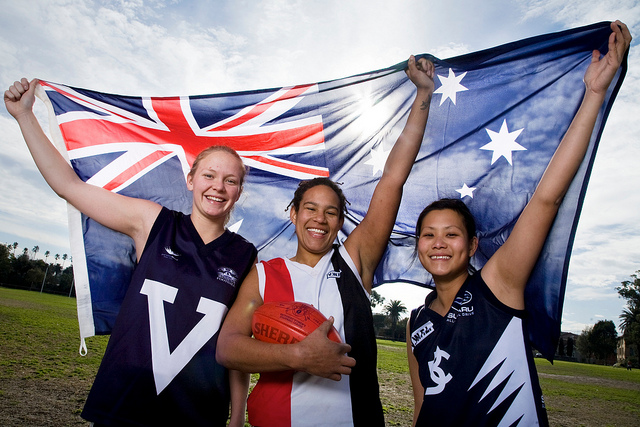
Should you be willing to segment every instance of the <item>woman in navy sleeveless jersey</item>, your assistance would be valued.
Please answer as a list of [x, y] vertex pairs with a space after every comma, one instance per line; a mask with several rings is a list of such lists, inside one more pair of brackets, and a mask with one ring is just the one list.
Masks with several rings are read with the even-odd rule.
[[434, 277], [435, 291], [428, 295], [424, 305], [413, 311], [407, 326], [407, 350], [415, 403], [414, 425], [455, 426], [548, 425], [545, 408], [525, 329], [524, 294], [526, 284], [542, 248], [561, 202], [586, 153], [596, 119], [608, 88], [630, 44], [631, 36], [626, 26], [618, 21], [611, 24], [612, 31], [607, 54], [602, 57], [595, 50], [584, 78], [586, 88], [582, 104], [548, 166], [534, 194], [520, 216], [507, 240], [478, 272], [473, 272], [470, 261], [478, 246], [474, 218], [461, 200], [443, 199], [428, 205], [418, 218], [416, 230], [418, 256], [423, 267]]
[[[402, 190], [421, 145], [434, 86], [434, 65], [425, 59], [416, 60], [412, 56], [408, 62], [407, 74], [418, 90], [404, 129], [388, 157], [383, 174], [374, 191], [367, 214], [340, 247], [333, 247], [347, 207], [340, 187], [328, 179], [319, 178], [301, 183], [295, 193], [289, 217], [295, 226], [298, 244], [296, 254], [290, 258], [279, 258], [259, 264], [247, 277], [221, 331], [217, 355], [219, 361], [229, 368], [261, 373], [260, 381], [248, 399], [249, 423], [263, 427], [272, 426], [383, 426], [384, 422], [376, 371], [376, 350], [369, 299], [375, 270], [391, 233], [400, 203]], [[253, 312], [266, 301], [278, 301], [292, 300], [310, 303], [331, 319], [299, 343], [286, 345], [265, 343], [252, 339], [251, 321]], [[326, 335], [333, 321], [345, 343], [339, 344], [329, 340]]]
[[214, 360], [220, 325], [236, 295], [240, 284], [256, 260], [257, 251], [253, 245], [225, 228], [231, 210], [241, 194], [246, 169], [236, 151], [223, 146], [210, 147], [197, 157], [187, 177], [187, 186], [193, 193], [192, 213], [187, 215], [169, 210], [152, 201], [127, 197], [83, 182], [46, 137], [32, 111], [37, 83], [23, 78], [4, 93], [4, 100], [8, 111], [17, 121], [36, 164], [46, 181], [56, 193], [83, 213], [105, 226], [130, 236], [134, 240], [138, 264], [125, 297], [101, 365], [83, 412], [82, 416], [98, 425], [208, 425], [225, 426], [229, 417], [229, 401], [232, 403], [231, 425], [243, 426], [249, 379], [247, 374], [228, 371]]

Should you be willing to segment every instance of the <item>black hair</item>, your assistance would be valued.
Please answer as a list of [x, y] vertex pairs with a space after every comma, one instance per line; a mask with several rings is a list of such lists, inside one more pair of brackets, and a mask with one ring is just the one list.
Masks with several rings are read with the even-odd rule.
[[296, 211], [299, 211], [300, 204], [305, 193], [312, 188], [321, 185], [327, 186], [335, 192], [339, 200], [339, 216], [342, 221], [347, 213], [347, 204], [349, 204], [341, 188], [337, 183], [326, 177], [317, 177], [315, 178], [301, 181], [294, 193], [294, 197], [286, 208], [287, 211], [292, 206]]
[[[416, 225], [415, 236], [416, 234], [415, 251], [416, 255], [423, 220], [431, 211], [446, 210], [452, 210], [461, 216], [463, 220], [464, 226], [468, 236], [469, 242], [476, 236], [476, 223], [473, 215], [465, 203], [458, 199], [442, 198], [431, 203], [423, 209], [418, 218]], [[469, 273], [472, 274], [477, 270], [469, 263]]]

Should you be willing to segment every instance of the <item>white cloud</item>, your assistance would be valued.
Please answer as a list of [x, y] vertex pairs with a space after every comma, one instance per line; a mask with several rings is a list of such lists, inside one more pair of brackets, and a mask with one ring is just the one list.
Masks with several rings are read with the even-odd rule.
[[601, 21], [620, 19], [625, 21], [627, 25], [636, 25], [640, 19], [640, 8], [635, 0], [585, 0], [578, 2], [568, 2], [564, 0], [517, 0], [515, 3], [519, 5], [524, 12], [523, 21], [531, 19], [544, 17], [569, 27], [573, 27]]
[[[313, 1], [226, 0], [191, 2], [138, 0], [105, 2], [89, 0], [0, 0], [0, 81], [5, 87], [21, 76], [41, 78], [100, 91], [128, 94], [161, 95], [201, 94], [254, 89], [329, 80], [381, 68], [403, 61], [411, 54], [430, 53], [444, 59], [528, 37], [605, 20], [624, 19], [638, 39], [640, 32], [640, 5], [633, 0], [537, 1], [528, 0], [480, 2], [465, 0], [436, 1], [410, 0], [395, 2], [376, 0], [346, 2], [339, 0]], [[577, 233], [569, 273], [563, 330], [583, 330], [582, 326], [595, 323], [597, 314], [616, 321], [624, 302], [618, 298], [614, 288], [640, 267], [638, 212], [640, 207], [640, 169], [637, 165], [640, 154], [640, 101], [640, 52], [636, 46], [631, 50], [629, 72], [610, 116], [594, 166]], [[0, 113], [0, 180], [4, 191], [0, 205], [0, 233], [12, 232], [20, 243], [37, 239], [44, 250], [48, 244], [68, 245], [65, 204], [46, 186], [35, 167], [14, 122], [3, 109]], [[419, 303], [428, 291], [409, 285], [419, 296], [398, 287], [388, 293]], [[42, 123], [46, 121], [40, 102], [35, 108]], [[607, 312], [598, 310], [604, 304]]]
[[579, 334], [589, 326], [592, 326], [589, 324], [580, 322], [576, 322], [563, 319], [561, 328], [563, 332], [571, 332], [579, 335]]
[[455, 43], [451, 42], [444, 46], [440, 46], [428, 52], [440, 59], [445, 59], [454, 57], [466, 54], [470, 52], [468, 45], [463, 43]]

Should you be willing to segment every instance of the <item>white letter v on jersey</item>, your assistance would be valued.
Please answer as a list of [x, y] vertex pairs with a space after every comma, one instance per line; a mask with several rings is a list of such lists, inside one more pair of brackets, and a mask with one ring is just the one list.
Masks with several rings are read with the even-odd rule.
[[196, 311], [205, 315], [175, 349], [172, 354], [169, 349], [168, 337], [164, 309], [164, 302], [173, 303], [177, 294], [178, 289], [159, 282], [146, 279], [140, 292], [148, 297], [150, 327], [152, 358], [152, 364], [156, 388], [158, 394], [166, 387], [202, 347], [218, 330], [223, 317], [228, 309], [224, 304], [202, 297]]

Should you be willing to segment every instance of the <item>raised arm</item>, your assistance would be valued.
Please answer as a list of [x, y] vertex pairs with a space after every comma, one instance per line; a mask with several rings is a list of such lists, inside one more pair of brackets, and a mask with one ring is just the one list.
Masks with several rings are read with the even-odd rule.
[[359, 270], [365, 286], [369, 292], [372, 288], [373, 276], [393, 228], [402, 197], [403, 186], [408, 177], [421, 145], [428, 117], [431, 99], [434, 88], [434, 65], [429, 61], [423, 58], [417, 61], [412, 55], [408, 61], [407, 75], [416, 86], [417, 92], [405, 126], [389, 155], [384, 168], [383, 174], [374, 191], [367, 214], [361, 223], [354, 229], [345, 242], [345, 247]]
[[17, 121], [30, 152], [37, 166], [45, 180], [56, 193], [86, 215], [107, 227], [131, 236], [135, 241], [138, 258], [141, 254], [151, 227], [161, 209], [160, 205], [150, 201], [126, 197], [86, 183], [80, 179], [71, 167], [45, 135], [32, 110], [35, 98], [34, 94], [39, 81], [34, 79], [30, 82], [24, 78], [19, 82], [15, 82], [4, 94], [4, 100], [7, 110]]
[[531, 199], [519, 218], [510, 236], [504, 244], [486, 264], [482, 271], [483, 278], [499, 300], [512, 307], [520, 309], [524, 308], [524, 291], [529, 277], [543, 246], [560, 205], [586, 153], [598, 114], [609, 86], [622, 62], [631, 41], [631, 36], [625, 24], [617, 21], [611, 24], [612, 33], [609, 39], [607, 54], [600, 58], [600, 52], [593, 51], [591, 62], [584, 76], [585, 92], [582, 103], [569, 128], [551, 160]]
[[350, 374], [355, 363], [354, 359], [345, 354], [352, 349], [348, 344], [332, 342], [327, 336], [332, 324], [332, 319], [324, 323], [306, 338], [296, 344], [275, 344], [262, 342], [252, 338], [251, 324], [253, 313], [263, 302], [258, 289], [258, 274], [255, 266], [242, 284], [237, 298], [224, 320], [218, 339], [216, 359], [225, 367], [245, 372], [267, 372], [293, 370], [300, 371], [338, 381], [342, 375]]

